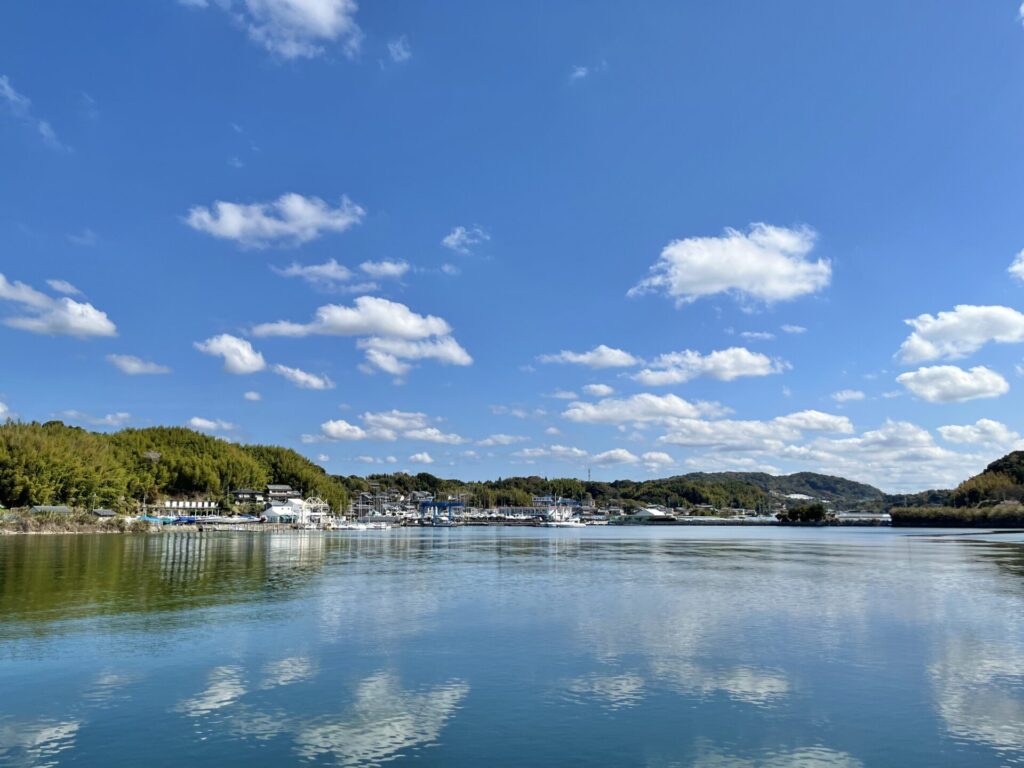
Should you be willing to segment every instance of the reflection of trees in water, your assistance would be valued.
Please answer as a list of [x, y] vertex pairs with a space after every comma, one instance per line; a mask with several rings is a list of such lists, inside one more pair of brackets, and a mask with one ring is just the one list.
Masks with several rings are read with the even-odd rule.
[[317, 535], [293, 534], [269, 535], [249, 534], [233, 535], [178, 533], [140, 536], [88, 535], [6, 537], [0, 541], [0, 610], [9, 622], [27, 622], [31, 631], [45, 631], [53, 622], [99, 615], [112, 616], [188, 609], [293, 594], [319, 572], [324, 560], [324, 539]]

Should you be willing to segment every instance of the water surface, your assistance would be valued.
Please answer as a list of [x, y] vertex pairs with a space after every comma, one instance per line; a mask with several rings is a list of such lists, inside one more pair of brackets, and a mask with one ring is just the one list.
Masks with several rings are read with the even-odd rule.
[[1018, 534], [872, 529], [659, 528], [410, 530], [335, 533], [0, 537], [0, 765], [339, 765], [536, 766], [983, 766], [1024, 765], [1024, 537]]

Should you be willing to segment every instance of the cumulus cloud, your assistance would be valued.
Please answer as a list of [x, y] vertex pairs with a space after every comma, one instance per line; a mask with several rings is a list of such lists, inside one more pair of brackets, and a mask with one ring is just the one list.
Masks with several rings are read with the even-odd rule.
[[501, 433], [497, 433], [479, 441], [478, 444], [485, 447], [492, 446], [505, 446], [528, 441], [528, 437]]
[[621, 448], [608, 450], [591, 456], [591, 462], [596, 465], [603, 466], [630, 464], [634, 464], [639, 462], [641, 459], [629, 451]]
[[1008, 269], [1008, 272], [1016, 279], [1024, 281], [1024, 249], [1018, 253]]
[[680, 303], [690, 303], [702, 297], [725, 293], [768, 303], [789, 300], [822, 290], [830, 283], [832, 265], [825, 259], [811, 260], [809, 256], [815, 244], [816, 234], [810, 227], [791, 229], [756, 223], [745, 233], [729, 228], [722, 237], [695, 237], [673, 241], [664, 248], [659, 259], [651, 269], [651, 275], [628, 292], [632, 296], [654, 291], [663, 291]]
[[640, 457], [647, 469], [652, 472], [665, 467], [672, 465], [675, 461], [672, 456], [664, 452], [658, 451], [651, 451], [643, 453]]
[[60, 141], [50, 123], [46, 120], [40, 119], [33, 114], [31, 100], [14, 89], [6, 75], [0, 75], [0, 105], [5, 105], [8, 112], [24, 124], [33, 128], [45, 144], [54, 149], [63, 150], [70, 149]]
[[866, 396], [863, 391], [850, 389], [843, 389], [832, 394], [831, 397], [836, 403], [843, 403], [853, 401], [859, 401], [864, 400]]
[[301, 337], [313, 334], [343, 336], [376, 336], [412, 340], [424, 339], [433, 336], [445, 336], [452, 330], [446, 321], [439, 317], [418, 315], [403, 304], [378, 297], [363, 296], [356, 299], [352, 307], [333, 304], [318, 308], [315, 319], [306, 324], [283, 321], [258, 325], [252, 330], [255, 336], [278, 336]]
[[591, 384], [583, 386], [583, 391], [587, 394], [594, 397], [607, 397], [615, 393], [615, 389], [608, 384], [598, 384]]
[[378, 262], [370, 261], [366, 261], [360, 264], [360, 269], [369, 276], [376, 278], [400, 278], [406, 274], [410, 269], [410, 265], [404, 261], [393, 261], [383, 260]]
[[673, 394], [659, 395], [648, 393], [640, 393], [627, 398], [618, 399], [612, 398], [603, 399], [595, 403], [577, 402], [570, 405], [562, 414], [564, 418], [578, 423], [607, 424], [641, 423], [645, 422], [660, 423], [667, 423], [677, 419], [689, 419], [721, 414], [723, 410], [718, 404], [702, 402], [692, 403]]
[[245, 400], [253, 402], [260, 401], [261, 399], [261, 394], [256, 391], [246, 391], [243, 396]]
[[340, 44], [344, 54], [351, 58], [358, 54], [364, 36], [355, 19], [358, 6], [355, 0], [213, 0], [179, 0], [180, 4], [199, 9], [206, 9], [212, 5], [225, 11], [247, 31], [249, 38], [272, 53], [285, 59], [312, 58], [322, 55], [329, 44]]
[[106, 314], [89, 303], [75, 301], [68, 297], [54, 298], [34, 289], [25, 283], [8, 281], [4, 275], [0, 273], [0, 301], [7, 301], [19, 306], [22, 314], [4, 319], [4, 324], [10, 327], [43, 335], [63, 335], [81, 338], [94, 337], [109, 337], [118, 335], [116, 327]]
[[273, 365], [273, 372], [287, 379], [298, 387], [303, 389], [320, 390], [327, 390], [335, 388], [334, 382], [326, 376], [313, 374], [297, 368], [288, 367], [280, 364]]
[[660, 442], [683, 446], [741, 450], [780, 451], [787, 443], [800, 440], [804, 431], [849, 433], [854, 430], [848, 419], [814, 411], [805, 411], [765, 421], [724, 419], [708, 420], [691, 418], [678, 420], [670, 424], [668, 432], [659, 438]]
[[128, 375], [157, 375], [170, 373], [171, 369], [169, 367], [152, 362], [145, 361], [136, 356], [117, 354], [111, 354], [106, 357], [107, 361], [116, 367], [122, 372]]
[[445, 433], [430, 424], [431, 419], [427, 414], [420, 412], [410, 412], [393, 409], [389, 411], [375, 412], [365, 412], [359, 416], [363, 426], [352, 424], [344, 420], [335, 420], [326, 422], [321, 425], [321, 436], [329, 440], [370, 440], [393, 441], [403, 439], [453, 445], [459, 445], [469, 441], [456, 433]]
[[348, 441], [357, 440], [362, 440], [367, 438], [367, 434], [365, 430], [342, 419], [326, 421], [321, 426], [321, 430], [324, 436], [332, 440], [344, 440]]
[[463, 226], [456, 226], [450, 233], [443, 238], [441, 242], [443, 246], [458, 253], [465, 254], [470, 254], [475, 246], [490, 240], [490, 236], [485, 230], [478, 226], [467, 227]]
[[191, 208], [185, 221], [192, 228], [218, 238], [232, 240], [245, 247], [266, 247], [272, 245], [298, 245], [315, 239], [327, 232], [343, 232], [360, 222], [365, 217], [365, 210], [344, 196], [336, 208], [317, 197], [307, 197], [294, 193], [287, 193], [271, 203], [244, 204], [216, 201], [211, 209], [200, 206]]
[[404, 375], [411, 367], [409, 360], [433, 360], [445, 364], [464, 366], [472, 364], [472, 357], [450, 334], [452, 329], [444, 319], [434, 316], [417, 314], [404, 304], [377, 297], [363, 296], [356, 299], [353, 306], [326, 305], [319, 308], [313, 321], [305, 324], [288, 321], [281, 321], [257, 325], [253, 330], [254, 336], [272, 336], [301, 337], [311, 335], [328, 335], [361, 337], [356, 346], [365, 351], [367, 363], [365, 371], [379, 370], [398, 376]]
[[647, 386], [655, 386], [682, 383], [704, 375], [722, 381], [730, 381], [742, 377], [765, 376], [780, 373], [788, 368], [789, 364], [784, 361], [751, 351], [743, 347], [734, 347], [715, 351], [705, 355], [692, 350], [663, 354], [653, 360], [649, 366], [632, 377]]
[[1005, 378], [996, 372], [983, 366], [977, 366], [967, 370], [951, 365], [923, 367], [915, 371], [904, 373], [897, 377], [897, 382], [918, 397], [929, 402], [938, 403], [961, 402], [981, 398], [999, 397], [1009, 391], [1009, 385]]
[[230, 373], [241, 375], [255, 373], [266, 369], [266, 363], [261, 353], [257, 352], [249, 341], [227, 334], [222, 334], [200, 342], [194, 343], [194, 347], [205, 354], [222, 357], [224, 361], [224, 370]]
[[237, 425], [227, 421], [219, 419], [211, 419], [195, 416], [189, 419], [188, 424], [191, 428], [202, 431], [212, 432], [225, 431], [231, 431], [237, 429]]
[[416, 464], [433, 464], [434, 460], [428, 452], [419, 452], [409, 456], [409, 461]]
[[748, 340], [757, 341], [766, 341], [773, 340], [775, 337], [774, 333], [762, 331], [745, 331], [740, 334], [741, 337]]
[[996, 448], [1000, 450], [1020, 449], [1020, 434], [998, 421], [982, 418], [973, 424], [965, 425], [950, 425], [938, 427], [938, 431], [945, 441], [952, 443], [983, 446]]
[[613, 348], [602, 344], [587, 352], [575, 352], [564, 350], [556, 354], [550, 354], [542, 355], [538, 358], [540, 362], [549, 363], [566, 363], [577, 364], [598, 369], [620, 367], [630, 367], [640, 364], [642, 360], [621, 349]]
[[353, 274], [349, 269], [339, 263], [333, 258], [322, 264], [304, 265], [293, 263], [285, 268], [274, 268], [275, 272], [286, 277], [299, 277], [310, 283], [332, 287], [340, 283], [346, 283], [352, 278]]
[[1005, 306], [986, 306], [958, 305], [951, 311], [940, 312], [936, 315], [924, 314], [906, 321], [914, 330], [901, 346], [898, 355], [903, 362], [916, 363], [939, 359], [955, 359], [964, 357], [976, 351], [989, 342], [1006, 343], [1018, 343], [1024, 340], [1024, 314]]

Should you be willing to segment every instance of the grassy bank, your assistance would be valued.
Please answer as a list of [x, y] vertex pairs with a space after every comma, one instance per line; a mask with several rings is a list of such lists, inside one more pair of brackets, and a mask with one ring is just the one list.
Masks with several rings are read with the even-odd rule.
[[1024, 506], [1017, 504], [1001, 504], [993, 506], [973, 507], [897, 507], [890, 510], [893, 526], [976, 527], [1011, 528], [1024, 528]]
[[150, 523], [131, 521], [123, 517], [101, 519], [87, 512], [67, 514], [53, 513], [42, 513], [34, 514], [28, 511], [11, 511], [0, 514], [0, 534], [63, 533], [125, 533], [148, 532], [152, 527]]

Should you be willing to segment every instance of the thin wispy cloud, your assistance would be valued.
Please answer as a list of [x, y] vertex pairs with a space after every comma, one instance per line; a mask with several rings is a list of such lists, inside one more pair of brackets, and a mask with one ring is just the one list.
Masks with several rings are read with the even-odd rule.
[[46, 145], [56, 150], [69, 151], [70, 147], [61, 142], [53, 128], [47, 120], [37, 117], [33, 112], [31, 99], [16, 90], [7, 75], [0, 75], [0, 106], [6, 109], [7, 113], [33, 129]]

